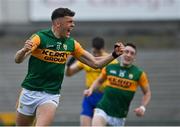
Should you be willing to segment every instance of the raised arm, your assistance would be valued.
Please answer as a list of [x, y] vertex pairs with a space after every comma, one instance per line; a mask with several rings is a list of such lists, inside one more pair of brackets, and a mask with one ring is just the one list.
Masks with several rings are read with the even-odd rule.
[[20, 63], [24, 61], [24, 60], [31, 52], [32, 46], [32, 42], [29, 40], [28, 39], [25, 43], [24, 47], [22, 49], [18, 50], [16, 54], [15, 55], [15, 61], [16, 63]]
[[24, 45], [22, 49], [18, 50], [16, 54], [15, 55], [15, 62], [18, 63], [22, 63], [27, 56], [31, 54], [31, 52], [37, 48], [40, 43], [40, 39], [38, 35], [34, 35], [30, 40], [26, 40]]
[[114, 51], [110, 54], [101, 58], [102, 59], [97, 59], [91, 54], [87, 51], [84, 51], [83, 55], [82, 55], [78, 58], [79, 60], [80, 61], [86, 64], [95, 69], [100, 68], [102, 68], [116, 58], [122, 54], [124, 49], [124, 45], [122, 43], [118, 42], [119, 43], [116, 43], [114, 47]]

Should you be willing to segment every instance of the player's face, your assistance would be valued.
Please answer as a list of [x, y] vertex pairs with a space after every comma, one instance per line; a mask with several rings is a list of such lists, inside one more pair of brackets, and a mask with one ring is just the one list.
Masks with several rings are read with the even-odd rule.
[[136, 54], [136, 50], [130, 46], [126, 46], [124, 52], [122, 56], [122, 61], [123, 65], [131, 65], [135, 59]]
[[70, 33], [73, 29], [75, 25], [74, 22], [73, 17], [69, 16], [66, 16], [62, 18], [58, 18], [60, 19], [58, 20], [60, 25], [59, 26], [59, 33], [61, 37], [68, 37], [66, 38], [70, 37]]

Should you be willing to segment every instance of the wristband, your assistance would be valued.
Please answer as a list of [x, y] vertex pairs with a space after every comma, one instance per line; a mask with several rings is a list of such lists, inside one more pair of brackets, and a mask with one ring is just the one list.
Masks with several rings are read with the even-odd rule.
[[115, 58], [119, 57], [119, 54], [118, 56], [114, 50], [112, 53], [113, 58], [114, 57]]
[[143, 111], [144, 113], [146, 110], [145, 106], [141, 105], [143, 106], [140, 106], [140, 107]]

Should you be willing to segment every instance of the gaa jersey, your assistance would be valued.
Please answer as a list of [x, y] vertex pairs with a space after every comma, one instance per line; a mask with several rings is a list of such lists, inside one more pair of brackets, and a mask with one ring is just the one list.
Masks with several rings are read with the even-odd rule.
[[100, 102], [98, 103], [97, 108], [99, 108], [103, 110], [110, 116], [121, 118], [123, 118], [127, 116], [130, 104], [136, 91], [138, 86], [146, 87], [147, 84], [148, 86], [148, 79], [145, 73], [140, 69], [137, 66], [133, 65], [130, 67], [123, 67], [119, 65], [121, 64], [111, 64], [113, 65], [109, 65], [103, 69], [101, 75], [103, 78], [108, 80], [108, 84], [105, 89], [104, 91], [104, 95]]
[[69, 55], [73, 55], [77, 58], [81, 56], [83, 54], [84, 50], [80, 45], [80, 44], [70, 37], [71, 38], [56, 38], [51, 30], [52, 29], [45, 29], [47, 30], [40, 31], [35, 34], [31, 37], [31, 41], [33, 42], [32, 53], [29, 60], [28, 67], [28, 72], [22, 84], [22, 87], [33, 91], [44, 91], [48, 93], [54, 94], [58, 94], [60, 92], [61, 86], [64, 76], [65, 63]]
[[[79, 68], [84, 70], [86, 73], [86, 86], [88, 89], [99, 76], [101, 73], [102, 69], [94, 69], [85, 64], [84, 64], [79, 61], [78, 60], [77, 64]], [[105, 81], [101, 86], [99, 89], [99, 91], [103, 91], [103, 90], [107, 83], [107, 81]], [[114, 60], [109, 64], [115, 64], [119, 62], [115, 59], [116, 60]], [[104, 51], [103, 56], [105, 56], [108, 54], [105, 52]]]

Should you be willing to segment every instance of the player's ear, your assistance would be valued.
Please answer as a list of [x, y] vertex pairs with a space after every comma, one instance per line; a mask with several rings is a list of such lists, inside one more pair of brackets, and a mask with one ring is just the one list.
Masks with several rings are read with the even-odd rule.
[[61, 23], [59, 18], [54, 20], [53, 19], [52, 23], [54, 26], [58, 27], [62, 26], [60, 25]]

